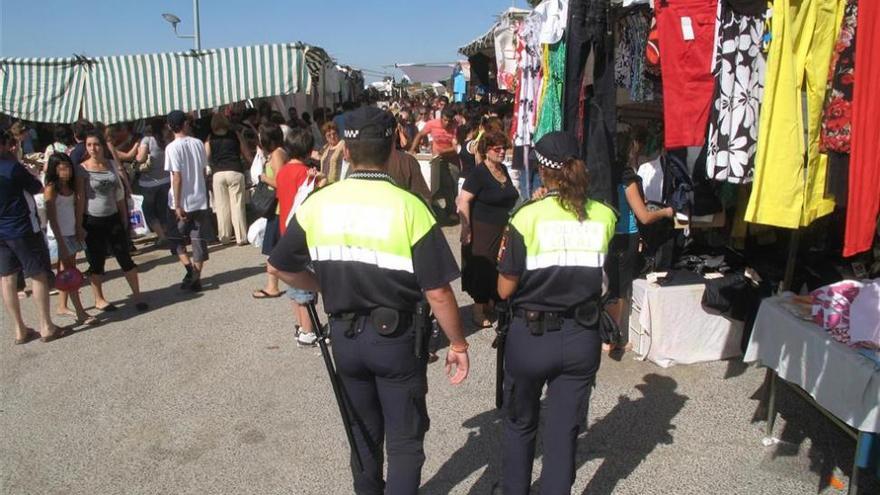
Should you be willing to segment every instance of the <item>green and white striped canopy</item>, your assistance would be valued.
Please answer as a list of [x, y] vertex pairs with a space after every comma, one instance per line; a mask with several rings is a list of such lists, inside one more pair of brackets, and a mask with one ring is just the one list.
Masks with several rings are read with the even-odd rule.
[[248, 99], [297, 93], [307, 89], [309, 77], [305, 67], [305, 44], [263, 45], [184, 52], [94, 58], [42, 59], [0, 59], [0, 112], [25, 120], [49, 122], [72, 122], [80, 117], [109, 124], [164, 115], [173, 110], [189, 111], [215, 107]]
[[83, 94], [83, 78], [85, 74], [81, 67], [85, 59], [77, 58], [0, 58], [0, 112], [23, 120], [43, 122], [73, 122], [78, 118]]

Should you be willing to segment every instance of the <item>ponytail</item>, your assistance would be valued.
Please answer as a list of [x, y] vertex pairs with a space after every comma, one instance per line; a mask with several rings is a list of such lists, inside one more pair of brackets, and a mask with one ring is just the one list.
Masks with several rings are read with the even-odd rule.
[[560, 171], [548, 168], [542, 168], [542, 175], [546, 178], [545, 182], [552, 182], [557, 185], [558, 199], [563, 208], [576, 216], [579, 222], [586, 220], [586, 206], [588, 199], [588, 190], [589, 180], [585, 163], [579, 159], [573, 158], [566, 161]]

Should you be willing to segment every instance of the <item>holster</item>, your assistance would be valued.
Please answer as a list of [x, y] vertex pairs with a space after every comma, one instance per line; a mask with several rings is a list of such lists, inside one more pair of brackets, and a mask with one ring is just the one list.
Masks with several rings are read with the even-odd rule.
[[395, 309], [382, 307], [377, 307], [370, 312], [370, 319], [378, 333], [383, 336], [389, 337], [398, 335], [409, 329], [412, 323], [412, 314], [399, 311]]

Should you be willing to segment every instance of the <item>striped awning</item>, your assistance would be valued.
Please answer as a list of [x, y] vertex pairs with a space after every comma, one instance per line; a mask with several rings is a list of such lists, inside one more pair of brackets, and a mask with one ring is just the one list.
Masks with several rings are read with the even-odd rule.
[[72, 58], [0, 58], [0, 112], [22, 120], [45, 122], [73, 122], [78, 118], [81, 104], [84, 72], [83, 67], [88, 61], [80, 56]]
[[175, 109], [185, 112], [215, 107], [248, 99], [291, 94], [306, 90], [310, 82], [305, 66], [305, 44], [290, 43], [170, 53], [90, 58], [79, 57], [60, 59], [0, 59], [0, 112], [26, 120], [46, 122], [69, 123], [81, 117], [109, 124], [164, 115]]
[[91, 121], [100, 121], [107, 124], [164, 115], [173, 110], [190, 111], [215, 107], [248, 99], [297, 93], [306, 87], [303, 46], [299, 44], [273, 44], [186, 52], [97, 58], [95, 63], [89, 65], [83, 100], [83, 117]]

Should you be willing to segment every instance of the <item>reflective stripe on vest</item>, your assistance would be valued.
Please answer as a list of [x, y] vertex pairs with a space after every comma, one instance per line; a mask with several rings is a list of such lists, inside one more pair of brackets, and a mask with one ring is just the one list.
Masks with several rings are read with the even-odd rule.
[[318, 191], [300, 206], [295, 217], [305, 232], [311, 258], [316, 261], [347, 261], [364, 263], [387, 269], [413, 273], [412, 248], [433, 226], [435, 221], [431, 213], [420, 199], [392, 184], [381, 180], [346, 179]]
[[589, 201], [586, 206], [587, 219], [580, 223], [574, 215], [563, 208], [555, 196], [550, 196], [525, 207], [514, 215], [511, 223], [523, 237], [526, 248], [526, 270], [533, 270], [551, 267], [579, 267], [602, 268], [616, 224], [616, 216], [612, 210], [599, 202]]

